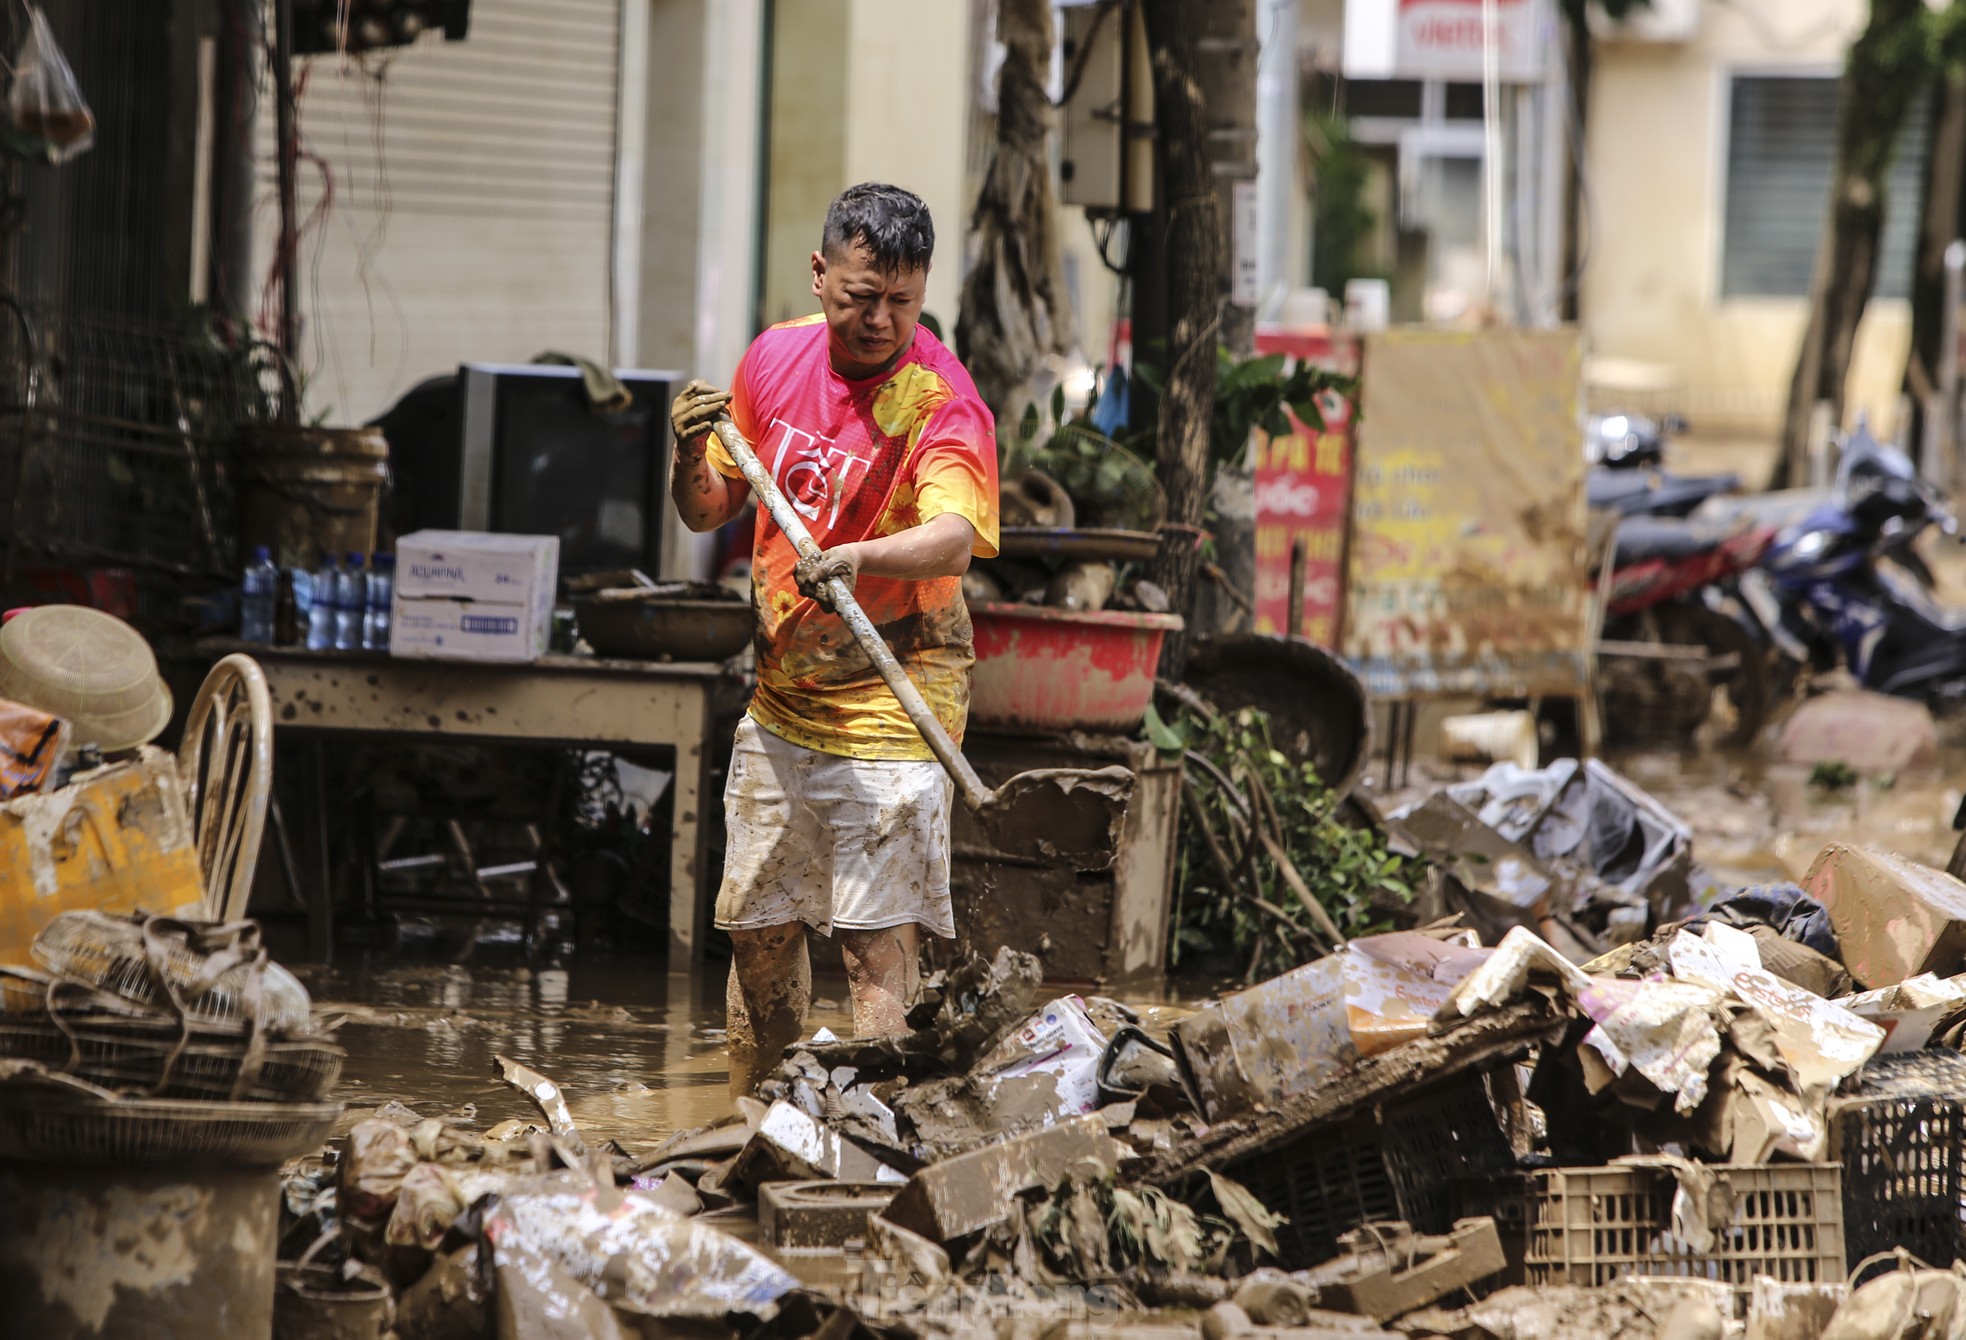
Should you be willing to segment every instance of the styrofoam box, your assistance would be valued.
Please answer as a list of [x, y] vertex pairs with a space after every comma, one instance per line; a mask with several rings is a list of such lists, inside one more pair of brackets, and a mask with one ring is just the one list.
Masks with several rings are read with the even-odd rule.
[[546, 652], [550, 631], [552, 602], [526, 604], [455, 599], [405, 597], [398, 591], [392, 606], [391, 655], [403, 658], [522, 663], [536, 660]]

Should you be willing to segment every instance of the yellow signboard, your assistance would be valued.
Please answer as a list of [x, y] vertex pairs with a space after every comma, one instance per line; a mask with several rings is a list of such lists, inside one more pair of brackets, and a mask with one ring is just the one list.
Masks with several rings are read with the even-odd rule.
[[1462, 693], [1489, 696], [1571, 696], [1583, 693], [1590, 645], [1590, 589], [1587, 574], [1585, 468], [1582, 452], [1581, 339], [1575, 331], [1500, 330], [1464, 332], [1400, 329], [1369, 337], [1364, 352], [1344, 627], [1345, 653], [1375, 695], [1396, 698]]

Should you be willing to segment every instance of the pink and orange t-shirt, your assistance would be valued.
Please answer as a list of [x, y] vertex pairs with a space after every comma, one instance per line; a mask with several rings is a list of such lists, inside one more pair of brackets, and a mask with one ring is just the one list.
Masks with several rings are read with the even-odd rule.
[[[739, 364], [732, 385], [731, 417], [822, 548], [903, 531], [947, 512], [965, 517], [975, 529], [974, 555], [993, 558], [998, 544], [998, 480], [993, 417], [957, 358], [925, 328], [918, 328], [911, 346], [885, 374], [860, 381], [845, 379], [830, 367], [825, 320], [818, 315], [773, 326], [755, 340]], [[875, 760], [927, 760], [934, 756], [841, 620], [799, 592], [793, 578], [798, 555], [783, 531], [760, 512], [753, 555], [753, 589], [758, 618], [757, 685], [749, 713], [762, 727], [797, 745], [836, 755]], [[971, 626], [958, 577], [911, 581], [861, 576], [856, 596], [944, 727], [960, 741], [968, 710]], [[707, 458], [724, 475], [741, 479], [741, 471], [713, 435]]]

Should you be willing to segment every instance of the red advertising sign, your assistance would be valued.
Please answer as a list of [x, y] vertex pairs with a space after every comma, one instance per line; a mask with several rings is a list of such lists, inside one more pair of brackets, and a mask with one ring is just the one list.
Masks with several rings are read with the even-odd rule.
[[[1291, 555], [1294, 542], [1303, 539], [1307, 551], [1301, 628], [1304, 637], [1324, 647], [1337, 647], [1343, 599], [1344, 550], [1352, 473], [1351, 406], [1340, 397], [1329, 396], [1324, 406], [1325, 431], [1312, 431], [1291, 415], [1292, 435], [1271, 439], [1259, 431], [1255, 445], [1255, 568], [1254, 625], [1257, 631], [1282, 634], [1288, 630]], [[1278, 353], [1347, 374], [1356, 374], [1359, 365], [1357, 340], [1347, 334], [1321, 329], [1297, 331], [1259, 330], [1255, 343], [1258, 354]]]
[[1283, 633], [1288, 629], [1290, 577], [1293, 544], [1302, 537], [1306, 547], [1302, 634], [1321, 646], [1336, 647], [1343, 592], [1343, 553], [1351, 469], [1350, 406], [1334, 396], [1325, 410], [1326, 428], [1322, 434], [1306, 427], [1292, 415], [1293, 434], [1272, 439], [1258, 432], [1254, 497], [1256, 502], [1254, 624], [1258, 632]]

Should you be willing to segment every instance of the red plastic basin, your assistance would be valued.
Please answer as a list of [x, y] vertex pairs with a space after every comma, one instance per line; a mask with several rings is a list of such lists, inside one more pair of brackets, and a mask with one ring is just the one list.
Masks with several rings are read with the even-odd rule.
[[1131, 732], [1139, 726], [1151, 701], [1156, 668], [1165, 632], [1182, 627], [1178, 616], [1114, 611], [1078, 612], [1017, 604], [991, 602], [970, 604], [977, 661], [972, 672], [970, 720], [973, 725], [1038, 729], [1101, 729]]

